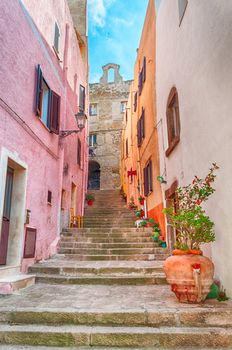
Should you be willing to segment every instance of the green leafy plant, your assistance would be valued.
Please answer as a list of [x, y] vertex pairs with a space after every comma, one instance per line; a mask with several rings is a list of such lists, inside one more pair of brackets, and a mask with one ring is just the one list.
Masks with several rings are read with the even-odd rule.
[[87, 193], [85, 196], [86, 201], [94, 201], [95, 200], [95, 196], [92, 194]]
[[146, 227], [147, 225], [147, 220], [141, 220], [141, 222], [139, 224], [140, 227]]
[[212, 186], [216, 176], [213, 172], [219, 168], [214, 162], [213, 165], [205, 178], [201, 179], [195, 176], [191, 184], [187, 186], [178, 188], [176, 192], [178, 208], [175, 211], [172, 207], [163, 209], [170, 221], [170, 223], [177, 231], [175, 248], [183, 250], [190, 250], [194, 249], [199, 250], [201, 244], [215, 241], [214, 224], [204, 211], [201, 206], [202, 203], [208, 200], [209, 196], [213, 194], [215, 190]]
[[158, 242], [159, 240], [160, 235], [161, 231], [159, 227], [159, 224], [154, 222], [153, 227], [153, 232], [151, 237], [154, 241]]

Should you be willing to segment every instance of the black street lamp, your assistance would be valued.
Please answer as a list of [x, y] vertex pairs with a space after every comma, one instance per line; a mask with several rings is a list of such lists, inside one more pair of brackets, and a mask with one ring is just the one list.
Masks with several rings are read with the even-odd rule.
[[76, 133], [76, 134], [82, 131], [85, 127], [86, 122], [87, 118], [87, 115], [83, 112], [78, 112], [75, 116], [76, 122], [79, 129], [75, 130], [64, 130], [60, 131], [60, 137], [63, 138], [68, 136], [74, 133]]

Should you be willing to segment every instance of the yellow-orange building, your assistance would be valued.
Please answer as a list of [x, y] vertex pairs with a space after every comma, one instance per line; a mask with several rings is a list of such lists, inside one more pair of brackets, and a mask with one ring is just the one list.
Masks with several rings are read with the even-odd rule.
[[155, 84], [156, 78], [156, 64], [155, 60], [156, 40], [155, 36], [156, 24], [155, 5], [153, 0], [149, 0], [148, 6], [137, 56], [134, 68], [134, 79], [131, 85], [127, 108], [124, 119], [125, 129], [123, 133], [121, 165], [122, 175], [122, 186], [127, 196], [127, 201], [130, 202], [133, 196], [135, 204], [139, 205], [138, 199], [141, 195], [145, 197], [148, 217], [152, 218], [159, 223], [163, 236], [165, 236], [165, 221], [163, 213], [163, 203], [161, 185], [157, 178], [160, 174], [160, 167], [158, 145], [158, 129], [160, 125], [156, 112], [156, 88]]

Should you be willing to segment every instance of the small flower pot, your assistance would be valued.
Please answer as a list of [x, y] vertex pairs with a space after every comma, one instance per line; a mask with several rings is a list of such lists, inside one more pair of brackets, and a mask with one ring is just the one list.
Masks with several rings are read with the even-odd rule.
[[91, 200], [87, 200], [87, 202], [88, 206], [92, 206], [93, 205], [93, 201]]
[[143, 199], [142, 199], [138, 201], [141, 203], [139, 204], [144, 205], [145, 200]]
[[140, 213], [140, 218], [144, 217], [145, 213], [146, 212], [142, 211]]

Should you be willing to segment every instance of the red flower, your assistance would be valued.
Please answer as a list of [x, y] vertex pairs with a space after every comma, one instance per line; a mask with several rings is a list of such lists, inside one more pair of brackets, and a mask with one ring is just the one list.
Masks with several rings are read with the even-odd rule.
[[196, 203], [199, 205], [201, 204], [202, 200], [198, 199]]
[[196, 263], [192, 265], [192, 267], [195, 271], [195, 269], [199, 270], [201, 267], [202, 266], [198, 263]]

